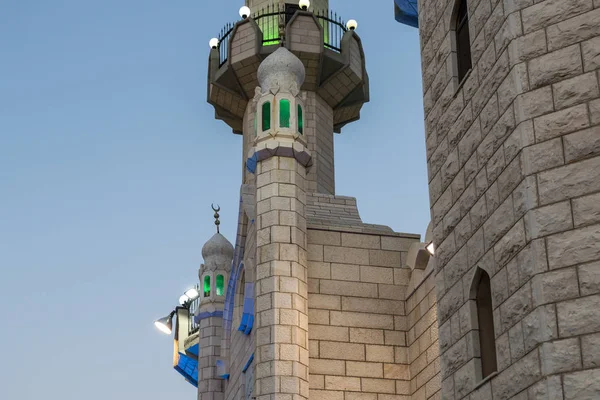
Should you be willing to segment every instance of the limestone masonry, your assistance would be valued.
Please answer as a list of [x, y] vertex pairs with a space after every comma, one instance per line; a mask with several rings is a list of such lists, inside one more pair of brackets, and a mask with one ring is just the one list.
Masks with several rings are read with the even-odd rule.
[[421, 42], [431, 220], [425, 239], [361, 221], [354, 198], [335, 194], [333, 134], [360, 117], [361, 106], [369, 100], [369, 83], [362, 44], [356, 32], [330, 16], [328, 0], [314, 0], [306, 11], [293, 2], [246, 1], [253, 14], [232, 26], [210, 53], [207, 96], [216, 116], [243, 138], [238, 234], [234, 246], [218, 233], [203, 247], [198, 306], [188, 313], [190, 329], [178, 329], [183, 354], [197, 358], [198, 400], [464, 400], [600, 400], [600, 0], [421, 0], [417, 17]]

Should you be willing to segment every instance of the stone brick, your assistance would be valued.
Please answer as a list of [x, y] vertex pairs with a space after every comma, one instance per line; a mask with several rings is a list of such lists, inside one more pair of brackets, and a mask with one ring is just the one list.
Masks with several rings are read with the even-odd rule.
[[359, 264], [368, 265], [369, 261], [369, 251], [365, 249], [352, 248], [344, 247], [340, 247], [324, 246], [324, 256], [323, 260], [326, 262], [330, 262], [350, 264]]
[[500, 333], [505, 331], [526, 315], [532, 310], [532, 298], [530, 286], [526, 284], [517, 291], [500, 306], [501, 320]]
[[570, 162], [600, 154], [600, 126], [597, 126], [568, 135], [564, 137], [564, 148], [566, 161]]
[[555, 139], [544, 142], [525, 148], [522, 153], [522, 163], [524, 175], [529, 175], [564, 164], [564, 159], [562, 142], [560, 138]]
[[331, 263], [331, 279], [336, 280], [355, 281], [360, 281], [360, 266], [356, 265], [349, 264], [345, 264]]
[[546, 53], [547, 49], [545, 29], [541, 29], [525, 35], [517, 37], [509, 43], [508, 51], [510, 63], [512, 65], [531, 59]]
[[564, 400], [595, 400], [600, 398], [600, 369], [593, 369], [591, 370], [581, 371], [568, 374], [565, 374], [563, 379], [564, 393]]
[[373, 250], [368, 250], [368, 263], [362, 262], [360, 264], [372, 265], [372, 266], [395, 267], [401, 267], [401, 253], [395, 251]]
[[600, 193], [595, 194], [578, 198], [572, 200], [573, 206], [573, 213], [575, 225], [577, 227], [594, 223], [600, 222]]
[[348, 328], [344, 327], [321, 325], [314, 325], [314, 324], [310, 326], [310, 334], [311, 339], [319, 340], [336, 341], [349, 341], [349, 333]]
[[315, 358], [310, 358], [310, 374], [335, 375], [345, 375], [345, 362], [338, 360], [331, 360]]
[[[346, 361], [346, 375], [351, 376], [365, 377], [378, 378], [383, 378], [383, 363], [378, 363], [356, 362]], [[311, 367], [312, 370], [312, 364]]]
[[548, 46], [550, 50], [559, 48], [585, 40], [596, 36], [600, 36], [600, 28], [597, 22], [600, 18], [600, 10], [597, 9], [569, 19], [565, 18], [562, 22], [547, 27]]
[[341, 233], [342, 246], [347, 247], [359, 248], [374, 249], [380, 249], [380, 236], [357, 234]]
[[597, 262], [589, 264], [578, 266], [578, 271], [580, 291], [582, 296], [600, 293], [600, 262]]
[[584, 70], [586, 72], [592, 71], [596, 69], [600, 69], [600, 32], [597, 37], [590, 40], [582, 43], [582, 51]]
[[532, 281], [533, 299], [534, 307], [544, 304], [566, 300], [578, 297], [579, 292], [576, 268], [572, 267], [555, 271], [548, 272], [534, 276]]
[[510, 329], [508, 333], [509, 337], [510, 348], [511, 358], [513, 362], [519, 359], [525, 355], [524, 340], [522, 327], [521, 323], [517, 323], [514, 327]]
[[582, 363], [581, 356], [581, 351], [578, 338], [572, 338], [570, 339], [560, 340], [552, 342], [546, 342], [541, 346], [540, 355], [542, 366], [542, 373], [545, 375], [549, 375], [562, 372], [566, 372], [581, 368]]
[[557, 203], [544, 207], [537, 208], [528, 212], [525, 217], [525, 226], [528, 240], [534, 239], [555, 233], [564, 231], [573, 227], [573, 221], [570, 202], [566, 201], [565, 202]]
[[583, 358], [583, 368], [600, 367], [600, 351], [597, 350], [600, 349], [600, 333], [581, 337], [581, 344], [582, 348], [581, 351]]
[[382, 329], [394, 329], [394, 323], [393, 316], [381, 314], [372, 314], [353, 312], [330, 311], [331, 325], [355, 327]]
[[600, 156], [592, 159], [582, 161], [544, 172], [538, 174], [538, 184], [539, 196], [541, 204], [547, 204], [595, 192], [600, 190]]
[[383, 330], [372, 329], [360, 328], [356, 328], [350, 327], [350, 341], [358, 343], [379, 344], [384, 344], [384, 335]]
[[[520, 123], [525, 120], [533, 118], [553, 111], [552, 96], [552, 89], [548, 86], [521, 94], [516, 97], [514, 104], [514, 109], [516, 122]], [[569, 105], [575, 95], [570, 93], [569, 89], [561, 84], [560, 88], [561, 92], [561, 105], [565, 106]]]
[[557, 110], [574, 105], [582, 103], [600, 96], [597, 77], [593, 71], [573, 78], [562, 81], [553, 85], [554, 104]]
[[394, 346], [386, 346], [370, 345], [366, 345], [366, 360], [376, 362], [394, 362]]
[[452, 287], [444, 296], [440, 298], [438, 305], [439, 319], [442, 323], [458, 310], [463, 303], [463, 292], [462, 281], [460, 281]]
[[549, 268], [554, 269], [579, 264], [600, 259], [600, 224], [550, 236], [547, 240]]
[[454, 377], [455, 383], [455, 393], [458, 398], [461, 398], [470, 392], [474, 389], [476, 384], [481, 380], [481, 363], [479, 358], [473, 358], [458, 371], [457, 372]]
[[321, 341], [319, 344], [319, 353], [321, 358], [330, 359], [365, 361], [365, 345], [359, 344]]
[[554, 305], [547, 305], [536, 308], [523, 319], [522, 323], [524, 339], [525, 351], [529, 351], [539, 344], [553, 339], [558, 338], [557, 323], [557, 319]]
[[[500, 8], [500, 22], [504, 20], [494, 39], [496, 52], [501, 52], [504, 47], [517, 37], [521, 37], [523, 33], [521, 20], [519, 12], [509, 13], [505, 19], [504, 18], [504, 13], [502, 13], [502, 8], [499, 4], [496, 9]], [[509, 59], [510, 57], [510, 49], [509, 51]]]
[[543, 239], [531, 241], [517, 256], [517, 264], [519, 269], [518, 273], [521, 285], [523, 284], [537, 274], [541, 273], [548, 270], [545, 242]]
[[600, 99], [592, 101], [589, 104], [590, 113], [590, 117], [592, 124], [600, 124]]
[[544, 86], [582, 73], [582, 63], [580, 47], [578, 44], [568, 47], [546, 54], [534, 59], [529, 62], [529, 71], [530, 83], [533, 88]]
[[347, 377], [335, 376], [325, 376], [325, 389], [332, 390], [358, 391], [360, 391], [360, 378]]
[[337, 246], [341, 246], [341, 234], [338, 232], [325, 231], [317, 230], [310, 230], [310, 231], [307, 237], [308, 244], [328, 245]]
[[537, 351], [532, 351], [520, 360], [513, 364], [508, 368], [500, 373], [495, 379], [492, 387], [494, 400], [507, 400], [516, 394], [520, 392], [540, 379], [541, 375], [539, 364], [539, 356]]
[[342, 297], [342, 311], [348, 311], [361, 312], [378, 314], [399, 315], [404, 315], [404, 303], [400, 301], [376, 299], [369, 299], [354, 297]]
[[572, 107], [539, 117], [534, 120], [535, 130], [535, 135], [538, 142], [544, 141], [569, 133], [585, 128], [589, 126], [589, 118], [586, 104], [582, 104], [577, 106]]
[[445, 378], [453, 374], [462, 366], [468, 361], [467, 341], [466, 337], [464, 337], [448, 349], [441, 357], [442, 369], [443, 377]]
[[377, 285], [368, 283], [351, 282], [327, 280], [323, 280], [320, 284], [320, 293], [324, 294], [341, 295], [361, 297], [369, 297], [373, 298], [377, 297]]
[[484, 224], [485, 250], [489, 249], [511, 228], [514, 223], [514, 212], [511, 198], [508, 198], [490, 217]]
[[567, 2], [556, 0], [545, 0], [522, 10], [522, 20], [525, 33], [528, 33], [574, 16], [590, 10], [592, 6], [588, 0], [575, 0]]
[[600, 295], [595, 295], [568, 301], [557, 304], [558, 326], [560, 336], [562, 337], [592, 333], [600, 331]]
[[523, 222], [519, 221], [499, 240], [494, 247], [495, 262], [498, 267], [502, 266], [512, 259], [525, 244], [526, 243], [525, 230]]
[[561, 379], [560, 375], [556, 375], [543, 379], [528, 389], [529, 400], [563, 400], [563, 392]]

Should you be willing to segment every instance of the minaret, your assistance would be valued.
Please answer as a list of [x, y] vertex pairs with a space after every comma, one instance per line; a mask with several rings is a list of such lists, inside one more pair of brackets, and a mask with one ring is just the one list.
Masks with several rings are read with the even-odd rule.
[[[346, 24], [329, 11], [327, 0], [314, 0], [307, 9], [300, 9], [298, 0], [279, 1], [251, 0], [245, 3], [251, 10], [250, 15], [224, 30], [219, 40], [212, 40], [209, 63], [208, 102], [214, 106], [216, 117], [229, 125], [236, 134], [243, 135], [243, 171], [242, 178], [243, 208], [248, 224], [237, 240], [253, 239], [235, 247], [245, 254], [236, 254], [236, 259], [243, 259], [246, 279], [253, 277], [255, 299], [252, 365], [245, 376], [254, 380], [253, 393], [247, 391], [244, 398], [300, 400], [309, 398], [308, 279], [306, 208], [313, 194], [335, 195], [334, 160], [334, 132], [340, 133], [343, 126], [359, 119], [362, 105], [369, 100], [368, 79], [361, 42], [351, 23], [347, 29]], [[248, 362], [233, 348], [220, 363], [231, 369], [231, 378], [225, 386], [226, 397], [236, 393], [240, 366]], [[236, 340], [235, 333], [231, 337], [232, 343]]]
[[218, 377], [216, 363], [220, 353], [222, 330], [223, 312], [225, 297], [226, 283], [229, 277], [234, 250], [232, 245], [224, 236], [219, 233], [219, 218], [218, 209], [215, 209], [215, 223], [217, 227], [217, 233], [202, 247], [202, 254], [204, 261], [199, 271], [201, 301], [195, 320], [200, 325], [199, 336], [199, 344], [200, 350], [198, 360], [198, 400], [214, 400], [223, 398], [223, 381]]

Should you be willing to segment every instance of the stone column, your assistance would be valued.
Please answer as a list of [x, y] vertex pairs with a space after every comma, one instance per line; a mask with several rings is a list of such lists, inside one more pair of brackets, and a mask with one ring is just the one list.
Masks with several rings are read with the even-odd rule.
[[308, 346], [307, 285], [306, 224], [304, 209], [306, 170], [311, 158], [303, 143], [303, 137], [295, 131], [296, 121], [294, 116], [288, 128], [280, 128], [277, 105], [282, 101], [291, 101], [291, 110], [295, 109], [302, 101], [298, 96], [298, 90], [304, 78], [304, 68], [300, 60], [284, 48], [280, 48], [263, 62], [259, 70], [260, 91], [257, 95], [259, 121], [262, 121], [262, 104], [269, 101], [273, 106], [271, 128], [259, 134], [249, 158], [255, 163], [257, 213], [257, 237], [256, 308], [255, 395], [257, 400], [292, 400], [309, 399], [308, 371], [309, 354]]

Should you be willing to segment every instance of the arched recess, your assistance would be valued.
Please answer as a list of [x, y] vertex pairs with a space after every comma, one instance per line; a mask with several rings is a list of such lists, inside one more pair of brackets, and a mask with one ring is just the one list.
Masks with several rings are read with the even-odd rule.
[[481, 359], [482, 378], [484, 379], [497, 371], [497, 357], [496, 353], [492, 298], [490, 276], [486, 271], [478, 267], [475, 272], [470, 290], [470, 300], [474, 300], [476, 304], [476, 312], [477, 324], [475, 325], [478, 329], [479, 339], [479, 352]]
[[453, 69], [453, 74], [456, 79], [457, 88], [460, 83], [466, 78], [472, 68], [471, 41], [471, 34], [469, 30], [468, 0], [455, 0], [455, 4], [450, 25], [450, 33], [453, 37], [452, 43]]

